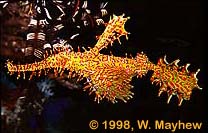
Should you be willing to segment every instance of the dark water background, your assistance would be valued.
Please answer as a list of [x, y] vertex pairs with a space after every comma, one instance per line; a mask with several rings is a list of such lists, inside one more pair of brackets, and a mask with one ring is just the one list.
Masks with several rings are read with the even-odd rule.
[[[181, 59], [179, 65], [183, 65], [186, 63], [192, 63], [188, 70], [195, 71], [199, 68], [202, 69], [198, 75], [199, 85], [204, 90], [193, 90], [193, 91], [190, 101], [184, 101], [181, 107], [177, 107], [177, 98], [173, 97], [169, 104], [166, 104], [167, 98], [167, 94], [162, 94], [162, 97], [157, 97], [159, 87], [151, 84], [150, 79], [152, 73], [150, 72], [144, 77], [140, 79], [133, 78], [132, 85], [136, 86], [131, 90], [135, 93], [134, 98], [126, 103], [120, 102], [116, 104], [113, 104], [103, 101], [99, 104], [95, 103], [93, 96], [88, 96], [88, 93], [77, 90], [73, 91], [69, 91], [70, 95], [57, 97], [48, 101], [45, 105], [45, 109], [43, 113], [44, 127], [46, 127], [48, 132], [68, 132], [89, 130], [88, 124], [90, 120], [94, 119], [100, 122], [107, 120], [131, 120], [134, 126], [136, 124], [136, 120], [149, 120], [153, 125], [155, 120], [163, 120], [171, 122], [180, 120], [190, 122], [204, 122], [207, 120], [205, 108], [205, 92], [207, 92], [205, 85], [207, 79], [205, 76], [205, 50], [204, 29], [205, 25], [204, 20], [204, 9], [203, 2], [192, 0], [182, 0], [178, 1], [170, 0], [159, 0], [155, 1], [147, 0], [111, 0], [108, 4], [108, 10], [110, 14], [114, 13], [117, 15], [124, 13], [132, 18], [126, 24], [126, 30], [130, 32], [129, 40], [121, 39], [122, 45], [117, 45], [117, 43], [110, 49], [115, 56], [125, 56], [125, 53], [131, 53], [134, 57], [137, 52], [144, 51], [152, 62], [156, 63], [159, 58], [165, 55], [167, 56], [167, 61], [171, 62], [177, 59]], [[103, 53], [107, 52], [109, 50], [102, 50]], [[102, 127], [98, 129], [102, 132]], [[90, 44], [93, 41], [89, 41]]]

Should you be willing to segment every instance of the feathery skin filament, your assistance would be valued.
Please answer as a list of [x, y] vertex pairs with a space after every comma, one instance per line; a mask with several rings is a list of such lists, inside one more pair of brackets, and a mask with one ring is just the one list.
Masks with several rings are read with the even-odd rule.
[[65, 71], [69, 71], [69, 78], [71, 77], [72, 72], [74, 72], [80, 76], [78, 80], [87, 79], [86, 86], [82, 89], [89, 91], [89, 94], [95, 93], [95, 101], [99, 102], [105, 98], [114, 103], [119, 99], [125, 102], [131, 98], [132, 98], [134, 94], [131, 90], [133, 87], [130, 82], [134, 76], [141, 78], [146, 75], [149, 70], [154, 72], [150, 80], [154, 83], [160, 85], [159, 94], [159, 97], [162, 92], [167, 91], [168, 95], [168, 104], [173, 94], [178, 96], [179, 102], [179, 107], [183, 100], [189, 100], [193, 89], [196, 88], [200, 88], [197, 83], [198, 79], [196, 77], [198, 71], [195, 73], [191, 73], [188, 71], [186, 66], [179, 67], [177, 64], [179, 60], [177, 60], [172, 63], [168, 64], [165, 58], [163, 59], [159, 59], [158, 64], [154, 64], [150, 62], [147, 56], [143, 53], [138, 53], [136, 57], [132, 58], [116, 57], [112, 55], [104, 55], [99, 53], [102, 49], [113, 43], [116, 39], [120, 42], [119, 38], [122, 36], [126, 36], [127, 38], [128, 33], [125, 29], [124, 26], [129, 17], [124, 19], [124, 15], [118, 16], [113, 15], [113, 17], [107, 24], [106, 28], [102, 34], [94, 47], [89, 50], [85, 50], [85, 52], [64, 51], [53, 54], [47, 57], [41, 61], [30, 64], [22, 65], [16, 65], [9, 61], [7, 63], [7, 67], [10, 74], [18, 73], [17, 78], [20, 78], [22, 72], [25, 79], [25, 73], [29, 71], [32, 72], [30, 79], [35, 75], [40, 76], [42, 73], [46, 75], [51, 68], [56, 76], [61, 76]]

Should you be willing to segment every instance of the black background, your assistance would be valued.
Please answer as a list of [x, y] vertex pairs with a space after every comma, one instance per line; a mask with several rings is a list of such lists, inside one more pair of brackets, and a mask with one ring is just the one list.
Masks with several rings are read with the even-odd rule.
[[[203, 33], [204, 33], [204, 10], [203, 2], [192, 0], [176, 0], [178, 1], [170, 0], [159, 0], [155, 1], [145, 0], [115, 0], [111, 0], [108, 5], [108, 10], [110, 14], [120, 15], [124, 13], [132, 18], [126, 23], [126, 30], [130, 32], [129, 40], [122, 39], [122, 45], [115, 44], [111, 49], [114, 55], [123, 56], [127, 53], [131, 53], [134, 57], [137, 52], [144, 51], [152, 62], [157, 63], [157, 60], [165, 55], [167, 56], [167, 61], [171, 62], [177, 59], [181, 59], [179, 65], [184, 65], [187, 63], [192, 63], [188, 70], [192, 71], [196, 71], [199, 67], [201, 70], [197, 77], [199, 78], [198, 85], [204, 89], [201, 91], [194, 88], [190, 101], [184, 101], [181, 107], [176, 106], [178, 102], [176, 97], [173, 97], [169, 104], [166, 103], [167, 99], [167, 94], [162, 94], [161, 97], [157, 97], [159, 87], [151, 84], [150, 79], [152, 73], [150, 72], [144, 77], [140, 79], [133, 78], [132, 84], [136, 87], [132, 90], [135, 93], [134, 98], [130, 100], [126, 103], [120, 102], [116, 104], [113, 104], [103, 101], [99, 104], [94, 102], [93, 96], [88, 97], [87, 93], [72, 92], [78, 101], [80, 100], [80, 107], [76, 109], [73, 113], [68, 113], [71, 125], [75, 129], [73, 130], [89, 129], [88, 124], [90, 120], [94, 119], [99, 121], [100, 123], [105, 120], [131, 120], [134, 125], [137, 120], [149, 120], [152, 125], [155, 120], [164, 120], [168, 122], [174, 122], [180, 120], [184, 122], [205, 122], [207, 119], [207, 114], [205, 110], [205, 93], [207, 90], [205, 87], [206, 80], [205, 73], [205, 45]], [[103, 131], [105, 127], [101, 127], [97, 130]], [[203, 127], [207, 127], [207, 123], [203, 123]]]
[[[149, 120], [151, 125], [153, 125], [155, 120], [164, 120], [168, 122], [176, 122], [180, 120], [184, 122], [204, 122], [203, 127], [207, 127], [207, 113], [205, 110], [205, 92], [207, 92], [207, 88], [205, 86], [206, 81], [205, 72], [205, 56], [204, 27], [204, 3], [196, 0], [125, 0], [110, 0], [108, 4], [108, 10], [109, 14], [113, 14], [120, 15], [124, 13], [132, 18], [126, 22], [126, 30], [131, 33], [128, 41], [123, 38], [121, 39], [122, 45], [120, 45], [116, 42], [113, 47], [102, 51], [104, 54], [111, 50], [114, 55], [119, 56], [125, 56], [125, 53], [131, 54], [135, 56], [137, 52], [143, 51], [149, 58], [152, 62], [157, 63], [157, 60], [161, 57], [167, 56], [167, 61], [171, 62], [177, 59], [181, 59], [179, 65], [184, 65], [191, 62], [190, 71], [196, 71], [199, 67], [201, 70], [197, 77], [199, 78], [198, 85], [204, 89], [202, 91], [194, 89], [190, 101], [184, 101], [181, 107], [178, 107], [178, 102], [176, 97], [173, 97], [169, 104], [166, 103], [167, 99], [167, 94], [162, 94], [161, 97], [157, 97], [159, 87], [151, 84], [150, 79], [152, 72], [150, 72], [141, 79], [133, 78], [132, 82], [134, 95], [134, 98], [125, 103], [121, 101], [116, 104], [109, 103], [105, 99], [98, 105], [94, 100], [94, 96], [89, 96], [88, 93], [81, 90], [76, 90], [70, 91], [70, 95], [72, 102], [72, 106], [64, 111], [62, 115], [64, 116], [60, 122], [53, 125], [54, 130], [59, 127], [62, 132], [70, 132], [90, 131], [89, 126], [89, 122], [94, 119], [99, 121], [100, 125], [99, 129], [94, 131], [105, 131], [103, 126], [100, 124], [105, 120], [130, 120], [136, 129], [136, 120]], [[50, 110], [52, 113], [56, 109]], [[47, 125], [47, 121], [43, 123]]]

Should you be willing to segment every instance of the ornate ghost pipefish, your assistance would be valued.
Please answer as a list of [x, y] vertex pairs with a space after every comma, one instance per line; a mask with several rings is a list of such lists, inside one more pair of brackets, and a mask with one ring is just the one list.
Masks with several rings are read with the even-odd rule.
[[108, 55], [100, 54], [100, 51], [105, 48], [110, 44], [112, 45], [115, 40], [118, 40], [120, 44], [120, 37], [125, 35], [128, 40], [127, 36], [129, 33], [125, 30], [124, 26], [129, 17], [125, 18], [124, 19], [124, 15], [118, 16], [113, 15], [113, 16], [106, 25], [106, 28], [102, 34], [94, 47], [84, 51], [85, 52], [76, 52], [72, 50], [62, 50], [59, 52], [45, 57], [42, 61], [29, 64], [19, 65], [14, 65], [11, 60], [7, 62], [7, 67], [10, 74], [17, 73], [17, 78], [20, 78], [22, 72], [25, 79], [25, 73], [31, 71], [30, 80], [34, 74], [35, 75], [39, 76], [43, 73], [46, 75], [51, 68], [56, 76], [61, 76], [64, 72], [69, 71], [68, 78], [70, 78], [75, 73], [79, 76], [78, 80], [87, 79], [86, 85], [83, 90], [88, 90], [90, 93], [95, 92], [95, 101], [99, 102], [101, 100], [105, 98], [114, 103], [119, 99], [125, 102], [131, 98], [135, 94], [130, 90], [134, 87], [130, 83], [132, 77], [136, 76], [140, 78], [147, 74], [148, 71], [152, 71], [154, 72], [150, 80], [160, 86], [158, 97], [161, 93], [166, 91], [168, 95], [168, 103], [173, 95], [177, 95], [179, 101], [178, 105], [180, 106], [183, 100], [189, 100], [193, 89], [196, 88], [203, 89], [198, 86], [196, 76], [199, 70], [194, 73], [187, 70], [188, 65], [182, 66], [181, 67], [176, 64], [180, 61], [178, 60], [171, 62], [173, 63], [168, 63], [165, 58], [160, 58], [157, 64], [153, 64], [143, 52], [137, 54], [136, 58], [118, 57], [112, 55]]

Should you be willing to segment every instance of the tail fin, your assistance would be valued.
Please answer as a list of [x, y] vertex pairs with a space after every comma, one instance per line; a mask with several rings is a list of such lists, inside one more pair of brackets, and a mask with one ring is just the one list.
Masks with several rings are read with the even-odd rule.
[[167, 92], [168, 96], [167, 104], [168, 103], [169, 103], [173, 95], [175, 95], [177, 96], [179, 101], [178, 105], [180, 106], [181, 105], [183, 100], [189, 100], [192, 93], [192, 91], [194, 88], [203, 89], [199, 87], [197, 83], [198, 80], [196, 76], [200, 69], [197, 70], [197, 72], [189, 72], [187, 68], [191, 64], [187, 64], [183, 66], [178, 66], [179, 59], [172, 62], [173, 63], [168, 63], [166, 60], [166, 55], [164, 58], [160, 58], [158, 62], [156, 68], [155, 66], [154, 72], [151, 78], [152, 83], [160, 84], [159, 85], [160, 87], [158, 95], [159, 97], [163, 92]]

